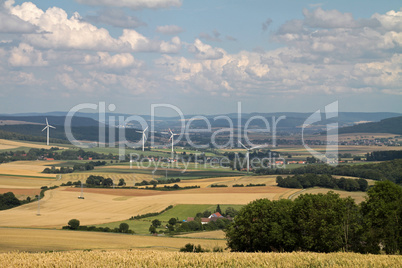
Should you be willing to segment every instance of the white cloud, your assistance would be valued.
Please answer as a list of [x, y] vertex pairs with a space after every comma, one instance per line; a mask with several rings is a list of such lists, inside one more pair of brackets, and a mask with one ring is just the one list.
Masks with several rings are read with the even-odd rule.
[[97, 6], [103, 6], [122, 7], [126, 7], [132, 9], [141, 9], [146, 8], [157, 9], [162, 8], [177, 7], [181, 6], [182, 2], [181, 0], [76, 0], [78, 3]]
[[225, 53], [224, 49], [218, 48], [214, 48], [208, 44], [204, 44], [203, 42], [198, 39], [196, 39], [193, 44], [189, 46], [188, 51], [189, 49], [189, 52], [193, 53], [197, 59], [219, 59], [223, 57]]
[[27, 67], [32, 66], [45, 66], [48, 64], [42, 57], [42, 52], [36, 50], [31, 46], [27, 44], [23, 43], [21, 43], [18, 47], [14, 47], [11, 51], [11, 54], [8, 61], [12, 66], [16, 66], [20, 67], [23, 66]]
[[402, 11], [395, 12], [393, 9], [385, 14], [380, 14], [376, 13], [371, 17], [377, 19], [381, 24], [383, 28], [389, 31], [398, 31], [398, 32], [402, 31]]
[[160, 52], [163, 53], [178, 53], [181, 49], [181, 42], [180, 38], [176, 36], [177, 37], [173, 37], [170, 42], [168, 42], [162, 41], [160, 45]]
[[158, 32], [163, 34], [174, 35], [178, 34], [184, 31], [180, 26], [174, 25], [166, 25], [162, 26], [158, 26], [156, 30]]
[[84, 59], [84, 63], [93, 65], [101, 67], [109, 68], [114, 69], [120, 69], [129, 67], [134, 66], [135, 62], [134, 58], [131, 54], [127, 53], [124, 53], [112, 55], [106, 52], [98, 52], [97, 55], [86, 55]]
[[111, 37], [109, 33], [106, 29], [97, 27], [87, 22], [83, 21], [78, 13], [74, 13], [72, 17], [68, 18], [66, 13], [63, 9], [55, 7], [47, 9], [45, 13], [30, 2], [26, 2], [19, 6], [10, 6], [10, 12], [21, 19], [29, 22], [39, 27], [43, 33], [32, 35], [24, 35], [25, 41], [31, 45], [43, 48], [60, 49], [79, 49], [84, 50], [128, 52], [141, 52], [145, 51], [150, 52], [177, 53], [181, 47], [180, 40], [176, 36], [169, 42], [157, 40], [151, 40], [134, 30], [130, 29], [124, 29], [122, 35], [116, 39]]
[[6, 13], [1, 10], [0, 11], [0, 32], [5, 33], [31, 33], [35, 32], [37, 28], [33, 25], [29, 23], [22, 20], [16, 16], [9, 14]]

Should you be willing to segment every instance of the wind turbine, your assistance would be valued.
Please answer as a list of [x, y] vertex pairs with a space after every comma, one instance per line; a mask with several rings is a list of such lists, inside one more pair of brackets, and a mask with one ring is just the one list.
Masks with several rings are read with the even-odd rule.
[[263, 147], [264, 147], [268, 146], [266, 144], [252, 147], [249, 148], [247, 147], [239, 140], [238, 142], [247, 150], [246, 156], [247, 160], [247, 174], [249, 174], [249, 151], [252, 150]]
[[171, 135], [169, 139], [169, 142], [171, 139], [172, 143], [171, 150], [171, 156], [173, 162], [174, 154], [174, 136], [178, 136], [180, 134], [174, 134], [170, 128], [169, 127], [169, 131]]
[[42, 131], [46, 130], [47, 128], [47, 144], [49, 147], [49, 130], [50, 128], [57, 129], [53, 126], [49, 125], [48, 120], [46, 117], [46, 126]]
[[138, 133], [142, 133], [142, 151], [144, 151], [145, 142], [146, 138], [147, 138], [145, 133], [148, 128], [147, 126], [143, 131], [135, 131]]

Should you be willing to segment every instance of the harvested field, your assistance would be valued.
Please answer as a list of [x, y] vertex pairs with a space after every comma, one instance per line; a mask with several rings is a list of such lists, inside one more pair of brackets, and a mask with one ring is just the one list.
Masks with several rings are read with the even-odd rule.
[[[25, 142], [10, 140], [0, 139], [0, 150], [3, 149], [14, 149], [22, 147], [34, 148], [38, 148], [51, 149], [51, 147], [54, 147], [54, 145], [51, 145], [47, 146], [44, 142], [43, 144], [37, 143], [33, 143]], [[60, 147], [59, 147], [61, 149], [65, 149]]]
[[[193, 239], [183, 238], [171, 238], [165, 237], [145, 236], [121, 234], [94, 232], [87, 232], [63, 230], [18, 229], [11, 228], [0, 228], [0, 252], [22, 251], [29, 252], [52, 251], [78, 250], [91, 249], [145, 249], [177, 251], [187, 243], [194, 243], [199, 244], [205, 248], [211, 249], [215, 246], [225, 247], [226, 241], [222, 240]], [[0, 266], [5, 267], [1, 262], [0, 260]]]
[[239, 204], [243, 205], [260, 198], [277, 199], [288, 191], [294, 191], [294, 189], [289, 189], [270, 186], [264, 187], [224, 188], [206, 188], [172, 191], [137, 190], [133, 189], [106, 189], [94, 188], [84, 189], [84, 199], [77, 198], [80, 193], [80, 188], [60, 188], [46, 192], [44, 199], [42, 199], [40, 208], [41, 216], [37, 216], [37, 203], [32, 203], [4, 211], [0, 211], [0, 226], [45, 227], [55, 227], [59, 228], [67, 223], [70, 219], [75, 218], [79, 219], [83, 225], [98, 224], [126, 220], [132, 216], [145, 213], [161, 211], [169, 205], [184, 204]]
[[49, 165], [59, 164], [61, 161], [14, 161], [16, 162], [4, 163], [0, 165], [0, 174], [4, 175], [25, 176], [37, 177], [46, 178], [55, 178], [57, 174], [45, 174], [41, 172]]
[[70, 181], [74, 182], [75, 181], [80, 181], [85, 182], [87, 178], [91, 175], [101, 176], [105, 178], [110, 178], [117, 184], [119, 180], [121, 178], [125, 180], [126, 184], [126, 186], [134, 186], [135, 183], [140, 182], [144, 180], [148, 180], [146, 181], [152, 180], [152, 175], [144, 174], [136, 174], [133, 172], [132, 174], [122, 173], [105, 173], [100, 170], [102, 169], [98, 170], [94, 170], [90, 172], [80, 173], [63, 174], [61, 179], [60, 182], [63, 183]]
[[293, 197], [292, 195], [292, 200], [293, 200], [299, 196], [301, 194], [318, 194], [320, 193], [325, 194], [329, 192], [330, 191], [332, 191], [340, 195], [340, 197], [345, 198], [349, 196], [353, 198], [356, 202], [356, 203], [360, 203], [365, 200], [366, 194], [367, 196], [366, 192], [351, 192], [345, 191], [335, 190], [324, 188], [310, 188], [301, 192], [299, 188], [300, 193], [296, 194]]
[[18, 195], [22, 195], [29, 196], [36, 195], [40, 193], [40, 190], [38, 189], [28, 189], [4, 188], [0, 188], [0, 194], [3, 194], [9, 192], [13, 192], [16, 196]]
[[48, 186], [57, 185], [56, 180], [52, 178], [29, 177], [19, 176], [14, 176], [0, 175], [0, 188], [4, 188], [27, 189], [36, 188], [38, 189], [43, 186]]
[[215, 231], [207, 231], [194, 233], [190, 233], [179, 235], [173, 236], [176, 237], [183, 237], [194, 238], [198, 238], [217, 239], [225, 239], [225, 234], [222, 230], [219, 230]]

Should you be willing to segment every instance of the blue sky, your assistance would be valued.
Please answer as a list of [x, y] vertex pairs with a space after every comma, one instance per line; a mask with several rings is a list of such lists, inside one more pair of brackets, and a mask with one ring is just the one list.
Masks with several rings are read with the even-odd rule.
[[187, 114], [235, 113], [238, 101], [242, 102], [243, 112], [311, 112], [337, 100], [341, 111], [372, 112], [383, 111], [402, 112], [402, 6], [400, 1], [256, 1], [114, 0], [60, 1], [0, 1], [0, 113], [66, 111], [81, 103], [97, 103], [101, 101], [116, 104], [116, 112], [135, 114], [149, 114], [151, 104], [169, 103], [176, 106]]

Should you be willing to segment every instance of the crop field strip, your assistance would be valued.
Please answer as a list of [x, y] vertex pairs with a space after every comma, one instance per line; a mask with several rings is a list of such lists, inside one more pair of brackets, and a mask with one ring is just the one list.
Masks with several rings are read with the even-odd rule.
[[38, 253], [6, 253], [0, 254], [0, 265], [3, 267], [56, 267], [156, 267], [335, 267], [400, 267], [402, 260], [402, 256], [374, 255], [365, 255], [354, 253], [332, 253], [326, 254], [302, 252], [282, 253], [234, 253], [226, 252], [195, 254], [193, 253], [149, 251], [145, 252], [142, 250], [121, 250], [103, 251], [97, 250], [95, 251], [81, 251]]
[[[187, 243], [194, 243], [199, 244], [203, 247], [210, 249], [216, 246], [225, 248], [226, 240], [199, 239], [181, 238], [159, 237], [121, 234], [97, 232], [87, 232], [79, 231], [35, 229], [11, 228], [0, 228], [0, 252], [23, 251], [29, 252], [52, 251], [78, 250], [93, 249], [131, 249], [135, 248], [140, 249], [152, 249], [176, 251]], [[0, 267], [7, 267], [3, 265], [0, 260]]]

